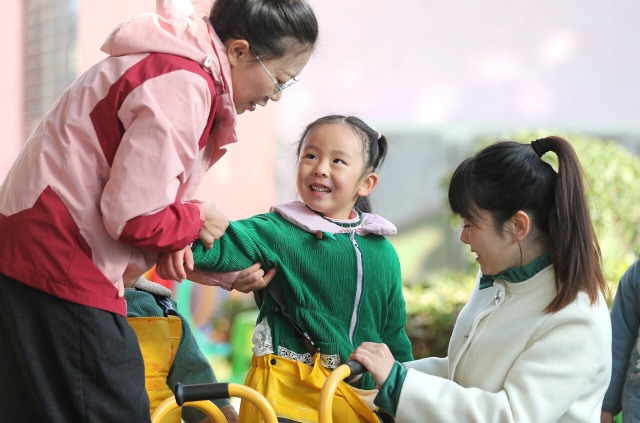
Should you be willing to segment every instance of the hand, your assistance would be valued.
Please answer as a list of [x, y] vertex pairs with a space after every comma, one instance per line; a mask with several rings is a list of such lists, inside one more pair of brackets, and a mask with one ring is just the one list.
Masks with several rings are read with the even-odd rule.
[[242, 293], [246, 293], [265, 288], [272, 280], [276, 272], [275, 268], [270, 269], [266, 274], [262, 268], [260, 263], [257, 263], [241, 271], [233, 283], [232, 288]]
[[193, 271], [194, 263], [193, 253], [189, 245], [183, 249], [175, 252], [167, 253], [161, 253], [158, 257], [156, 263], [156, 272], [159, 277], [163, 279], [181, 281], [187, 278], [187, 274], [185, 268]]
[[385, 383], [394, 365], [395, 360], [387, 345], [385, 344], [368, 342], [364, 342], [352, 353], [349, 359], [358, 361], [368, 370], [376, 383], [378, 389]]
[[601, 413], [601, 423], [613, 423], [614, 417], [612, 413], [607, 411], [604, 411], [604, 409]]
[[203, 202], [202, 205], [205, 211], [205, 221], [203, 226], [200, 231], [199, 238], [203, 244], [205, 249], [209, 250], [212, 246], [214, 241], [222, 236], [226, 230], [229, 224], [227, 217], [217, 209], [213, 202]]

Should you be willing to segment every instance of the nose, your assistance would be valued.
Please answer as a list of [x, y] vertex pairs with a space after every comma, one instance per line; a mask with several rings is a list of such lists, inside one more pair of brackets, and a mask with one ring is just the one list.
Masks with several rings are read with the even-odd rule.
[[321, 161], [318, 161], [314, 169], [314, 175], [319, 176], [327, 176], [327, 168], [325, 164]]
[[470, 244], [469, 240], [469, 236], [468, 229], [466, 228], [462, 228], [460, 235], [460, 241], [465, 244]]

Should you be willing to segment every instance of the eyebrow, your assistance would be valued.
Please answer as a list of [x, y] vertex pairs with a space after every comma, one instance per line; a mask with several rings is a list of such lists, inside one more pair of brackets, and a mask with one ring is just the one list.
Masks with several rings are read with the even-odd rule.
[[[332, 155], [342, 156], [345, 157], [350, 158], [353, 156], [347, 152], [343, 150], [333, 150], [329, 152]], [[310, 145], [306, 145], [301, 151], [305, 151], [309, 150], [313, 152], [316, 152], [320, 150], [318, 147]]]

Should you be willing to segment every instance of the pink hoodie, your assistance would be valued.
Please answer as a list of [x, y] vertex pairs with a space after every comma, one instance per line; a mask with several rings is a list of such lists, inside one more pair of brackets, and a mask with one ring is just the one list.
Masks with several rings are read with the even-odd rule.
[[226, 151], [223, 146], [235, 141], [236, 112], [232, 99], [230, 71], [225, 48], [206, 18], [195, 17], [189, 0], [157, 0], [158, 13], [141, 15], [123, 23], [111, 33], [101, 49], [111, 55], [86, 71], [65, 91], [32, 134], [0, 189], [0, 273], [68, 301], [126, 315], [126, 307], [123, 297], [123, 283], [137, 277], [153, 265], [158, 253], [181, 249], [197, 238], [203, 223], [199, 206], [190, 202], [205, 173]]

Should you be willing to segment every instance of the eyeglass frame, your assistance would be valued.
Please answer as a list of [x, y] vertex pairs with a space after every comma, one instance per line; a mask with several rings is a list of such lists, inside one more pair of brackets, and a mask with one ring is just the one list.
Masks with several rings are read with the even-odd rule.
[[256, 58], [259, 64], [260, 64], [276, 87], [274, 94], [281, 92], [297, 82], [301, 79], [297, 76], [292, 77], [291, 79], [286, 82], [282, 84], [278, 83], [278, 82], [271, 74], [258, 55], [251, 48], [250, 50]]

